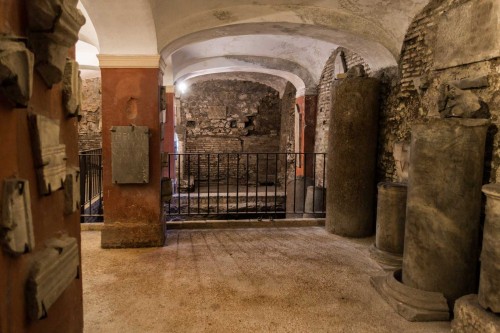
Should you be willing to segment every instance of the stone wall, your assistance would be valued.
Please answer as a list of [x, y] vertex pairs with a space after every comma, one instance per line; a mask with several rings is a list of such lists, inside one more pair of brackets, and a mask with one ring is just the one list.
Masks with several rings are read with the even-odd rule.
[[[180, 121], [177, 126], [178, 139], [184, 143], [184, 153], [194, 153], [198, 152], [209, 153], [264, 152], [280, 152], [281, 106], [281, 100], [278, 92], [270, 87], [254, 82], [231, 80], [212, 80], [204, 82], [198, 82], [189, 87], [189, 91], [183, 94], [180, 100]], [[241, 172], [240, 179], [246, 175], [246, 159], [237, 160], [234, 156], [229, 158], [229, 168], [227, 166], [227, 156], [220, 156], [220, 164], [226, 166], [220, 169], [220, 179], [224, 178], [229, 170], [230, 177], [235, 179], [238, 164]], [[200, 180], [206, 180], [208, 176], [208, 159], [200, 163]], [[211, 172], [210, 178], [214, 180], [212, 173], [217, 169], [216, 154], [210, 160]], [[198, 179], [197, 161], [190, 164], [190, 173]], [[183, 165], [185, 171], [183, 177], [187, 176], [187, 160]], [[250, 169], [251, 178], [256, 173]], [[263, 170], [261, 159], [259, 169]]]
[[92, 78], [83, 80], [82, 91], [82, 108], [80, 112], [81, 118], [78, 125], [79, 141], [79, 151], [101, 148], [102, 144], [102, 120], [101, 109], [102, 105], [101, 96], [101, 78]]
[[500, 124], [500, 65], [497, 27], [487, 22], [497, 22], [500, 5], [493, 0], [452, 0], [440, 1], [434, 0], [429, 3], [424, 10], [415, 17], [407, 32], [402, 49], [399, 67], [400, 84], [395, 87], [389, 95], [382, 109], [380, 135], [379, 167], [381, 180], [395, 180], [392, 150], [395, 142], [410, 140], [412, 124], [424, 121], [430, 118], [439, 117], [438, 104], [442, 84], [450, 82], [487, 76], [488, 87], [476, 87], [470, 90], [482, 99], [489, 107], [492, 123], [489, 132], [485, 165], [485, 182], [500, 181], [500, 136], [497, 132]]

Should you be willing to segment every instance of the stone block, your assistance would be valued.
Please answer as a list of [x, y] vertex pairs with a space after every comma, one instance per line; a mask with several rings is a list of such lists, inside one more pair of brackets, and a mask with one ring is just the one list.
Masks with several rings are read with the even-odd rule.
[[434, 59], [435, 68], [440, 69], [448, 68], [456, 66], [495, 58], [500, 56], [500, 38], [498, 38], [498, 31], [500, 31], [500, 2], [496, 0], [483, 0], [481, 1], [470, 1], [458, 6], [456, 6], [443, 14], [438, 23]]
[[68, 215], [80, 210], [80, 203], [81, 205], [80, 196], [80, 173], [79, 168], [73, 167], [67, 167], [67, 173], [66, 178], [64, 186], [65, 201], [64, 208], [64, 214]]
[[451, 325], [451, 333], [500, 333], [500, 316], [483, 309], [478, 302], [477, 295], [471, 294], [460, 298], [455, 302], [454, 311], [454, 319]]
[[35, 67], [49, 88], [54, 84], [59, 83], [63, 78], [68, 50], [78, 41], [78, 34], [81, 27], [85, 23], [85, 19], [81, 12], [76, 7], [76, 1], [52, 0], [32, 0], [27, 3], [29, 34], [30, 47], [35, 54]]
[[77, 62], [71, 59], [67, 59], [64, 72], [63, 87], [63, 101], [66, 114], [69, 117], [74, 117], [79, 115], [81, 107], [82, 99], [82, 80], [80, 76], [79, 66]]
[[325, 214], [325, 199], [326, 189], [322, 187], [314, 186], [308, 186], [305, 199], [303, 218], [324, 218]]
[[41, 319], [48, 316], [50, 308], [75, 279], [79, 277], [79, 264], [80, 262], [77, 238], [67, 237], [50, 239], [47, 243], [47, 248], [37, 254], [32, 264], [26, 288], [26, 294], [28, 317], [32, 320]]
[[34, 232], [33, 230], [29, 184], [28, 180], [18, 179], [5, 179], [3, 189], [2, 217], [0, 221], [0, 234], [3, 238], [4, 247], [10, 254], [18, 255], [32, 251], [35, 245]]
[[34, 54], [26, 48], [25, 43], [20, 40], [0, 36], [0, 90], [8, 100], [10, 100], [15, 106], [22, 107], [26, 107], [31, 97], [32, 92], [33, 80]]
[[208, 118], [209, 119], [226, 119], [227, 115], [227, 107], [225, 106], [210, 106], [207, 108]]
[[66, 177], [66, 149], [65, 145], [59, 143], [60, 126], [58, 122], [41, 115], [33, 114], [29, 114], [28, 117], [34, 160], [37, 176], [39, 192], [43, 195], [47, 195], [63, 187]]

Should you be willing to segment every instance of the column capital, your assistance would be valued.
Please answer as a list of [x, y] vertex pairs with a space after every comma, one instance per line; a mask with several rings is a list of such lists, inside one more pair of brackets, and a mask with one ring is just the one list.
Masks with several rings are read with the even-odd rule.
[[100, 54], [96, 56], [98, 57], [101, 69], [104, 68], [161, 68], [163, 62], [160, 55], [114, 55]]

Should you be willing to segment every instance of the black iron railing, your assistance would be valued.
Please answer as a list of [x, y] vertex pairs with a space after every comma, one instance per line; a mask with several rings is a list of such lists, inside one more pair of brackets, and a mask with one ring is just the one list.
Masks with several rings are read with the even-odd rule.
[[172, 182], [173, 194], [171, 200], [165, 204], [165, 212], [168, 220], [175, 220], [189, 217], [220, 218], [239, 218], [266, 217], [276, 218], [305, 216], [310, 217], [320, 217], [325, 211], [325, 180], [326, 154], [322, 153], [185, 153], [169, 155], [168, 175]]
[[102, 180], [102, 149], [94, 149], [80, 152], [79, 156], [80, 178], [81, 215], [81, 222], [103, 222], [103, 203]]

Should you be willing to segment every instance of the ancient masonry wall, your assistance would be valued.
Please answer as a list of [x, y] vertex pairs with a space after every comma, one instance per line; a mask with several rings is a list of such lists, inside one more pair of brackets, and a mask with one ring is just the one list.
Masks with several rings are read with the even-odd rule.
[[[280, 148], [281, 108], [281, 100], [278, 92], [270, 87], [254, 82], [230, 80], [213, 80], [194, 84], [190, 87], [188, 92], [182, 95], [180, 102], [180, 122], [176, 128], [180, 141], [184, 142], [184, 153], [190, 153], [201, 152], [205, 153], [268, 152], [278, 152]], [[235, 155], [226, 155], [220, 156], [218, 161], [215, 154], [209, 159], [205, 156], [200, 157], [200, 175], [196, 169], [198, 158], [193, 156], [188, 169], [187, 161], [184, 161], [184, 179], [188, 172], [197, 179], [204, 180], [208, 179], [208, 165], [210, 164], [210, 179], [215, 180], [213, 176], [219, 163], [219, 179], [225, 178], [228, 171], [231, 178], [235, 181], [238, 165], [239, 167], [238, 179], [246, 178], [246, 158], [237, 159]], [[266, 156], [261, 154], [259, 163], [260, 167], [259, 176], [263, 170], [262, 164]], [[255, 171], [249, 167], [250, 178], [256, 178]], [[256, 163], [256, 158], [251, 156], [249, 164]], [[277, 163], [273, 160], [268, 163], [273, 166]], [[276, 170], [271, 170], [274, 175]], [[263, 179], [260, 175], [259, 181]]]
[[453, 81], [487, 76], [488, 87], [478, 87], [471, 90], [487, 104], [491, 115], [492, 125], [489, 130], [487, 142], [484, 182], [500, 182], [500, 135], [497, 130], [500, 123], [500, 60], [498, 56], [483, 60], [468, 61], [464, 58], [471, 57], [470, 53], [480, 52], [476, 48], [460, 59], [455, 59], [451, 56], [441, 63], [450, 64], [456, 61], [457, 65], [439, 65], [440, 52], [437, 48], [459, 48], [467, 50], [469, 43], [466, 38], [479, 41], [490, 36], [486, 33], [481, 36], [475, 35], [468, 28], [454, 30], [466, 32], [455, 38], [454, 42], [446, 42], [449, 38], [440, 26], [446, 24], [447, 20], [453, 20], [456, 13], [466, 13], [481, 10], [489, 14], [494, 0], [479, 1], [453, 0], [439, 1], [433, 0], [415, 17], [406, 34], [402, 48], [399, 67], [399, 82], [384, 101], [380, 118], [379, 159], [378, 164], [380, 180], [395, 180], [394, 161], [392, 155], [394, 143], [400, 141], [409, 141], [411, 136], [411, 127], [414, 123], [425, 121], [430, 118], [439, 117], [438, 102], [442, 84]]
[[101, 113], [102, 105], [101, 78], [92, 78], [83, 80], [82, 91], [82, 107], [80, 112], [81, 118], [78, 124], [79, 146], [79, 151], [101, 148], [102, 144], [102, 118]]

